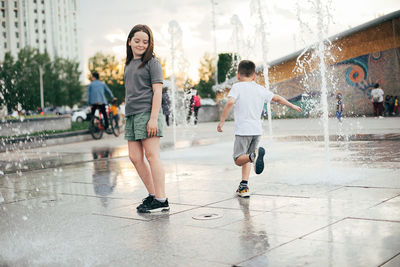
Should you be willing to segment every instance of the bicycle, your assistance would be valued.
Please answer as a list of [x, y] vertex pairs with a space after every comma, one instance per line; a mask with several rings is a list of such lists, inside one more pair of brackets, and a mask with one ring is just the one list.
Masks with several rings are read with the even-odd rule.
[[[95, 115], [91, 118], [90, 123], [89, 130], [93, 138], [97, 140], [102, 138], [104, 130], [105, 130], [105, 125], [104, 118], [102, 118], [102, 113], [98, 111], [98, 116]], [[120, 135], [120, 129], [118, 121], [118, 117], [113, 115], [111, 111], [109, 106], [107, 106], [107, 113], [108, 117], [109, 125], [113, 134], [117, 137]]]

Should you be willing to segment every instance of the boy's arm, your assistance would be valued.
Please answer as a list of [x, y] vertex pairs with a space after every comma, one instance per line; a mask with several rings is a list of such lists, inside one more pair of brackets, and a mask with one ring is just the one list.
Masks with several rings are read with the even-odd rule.
[[302, 110], [299, 106], [293, 104], [288, 101], [283, 97], [279, 95], [277, 95], [275, 94], [272, 99], [274, 101], [280, 104], [281, 104], [285, 105], [299, 112], [303, 111]]
[[218, 123], [217, 130], [218, 132], [222, 132], [222, 128], [227, 117], [228, 117], [231, 110], [234, 105], [235, 101], [236, 100], [232, 97], [229, 97], [227, 102], [222, 113], [219, 124]]

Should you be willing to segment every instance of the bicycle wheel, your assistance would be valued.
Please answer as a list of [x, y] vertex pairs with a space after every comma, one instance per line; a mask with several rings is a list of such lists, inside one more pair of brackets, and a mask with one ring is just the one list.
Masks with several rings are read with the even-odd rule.
[[101, 123], [98, 117], [96, 116], [94, 116], [91, 120], [89, 130], [91, 134], [94, 139], [101, 139], [103, 134], [103, 127], [101, 127]]
[[119, 125], [117, 119], [117, 117], [116, 117], [111, 114], [110, 115], [110, 120], [111, 128], [113, 133], [117, 138], [120, 134], [120, 130]]

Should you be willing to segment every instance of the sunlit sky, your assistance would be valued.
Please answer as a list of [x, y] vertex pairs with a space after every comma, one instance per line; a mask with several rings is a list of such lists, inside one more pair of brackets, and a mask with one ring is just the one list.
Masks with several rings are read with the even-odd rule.
[[[320, 1], [323, 7], [321, 11], [328, 15], [324, 17], [326, 26], [325, 30], [328, 37], [362, 24], [400, 9], [400, 0], [394, 0], [318, 0], [261, 0], [261, 14], [265, 22], [266, 42], [266, 52], [262, 54], [258, 12], [256, 7], [258, 0], [215, 0], [215, 14], [216, 42], [217, 53], [239, 51], [242, 56], [252, 60], [258, 64], [262, 63], [263, 55], [270, 61], [277, 59], [299, 50], [316, 41], [316, 12], [315, 4]], [[87, 70], [87, 60], [97, 52], [114, 55], [122, 61], [125, 57], [127, 51], [125, 47], [127, 36], [132, 27], [137, 24], [147, 24], [153, 31], [155, 42], [155, 53], [167, 62], [167, 73], [171, 73], [171, 35], [168, 30], [171, 21], [175, 20], [181, 29], [181, 44], [179, 50], [175, 57], [175, 70], [179, 69], [176, 65], [184, 59], [187, 63], [186, 72], [195, 82], [198, 78], [198, 68], [205, 53], [214, 54], [212, 7], [211, 0], [81, 0], [80, 5], [80, 17], [79, 24], [83, 48], [82, 53], [85, 74]], [[236, 24], [231, 23], [233, 15], [237, 15]], [[178, 40], [180, 35], [174, 34], [173, 39]]]

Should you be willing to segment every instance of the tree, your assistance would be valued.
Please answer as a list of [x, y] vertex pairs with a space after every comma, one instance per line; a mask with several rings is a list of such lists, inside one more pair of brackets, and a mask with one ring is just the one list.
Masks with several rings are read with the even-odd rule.
[[215, 99], [215, 93], [212, 88], [212, 87], [215, 83], [213, 77], [215, 70], [213, 60], [210, 56], [206, 53], [200, 63], [199, 72], [200, 81], [195, 85], [195, 88], [199, 94], [202, 98], [211, 98]]
[[237, 70], [237, 66], [235, 65], [237, 58], [237, 56], [232, 54], [233, 53], [222, 53], [218, 55], [218, 64], [217, 62], [218, 68], [218, 83], [222, 83], [226, 80], [231, 78], [235, 76]]
[[29, 110], [34, 110], [40, 106], [40, 85], [39, 64], [43, 65], [49, 60], [47, 55], [41, 55], [37, 49], [33, 49], [29, 47], [25, 47], [19, 51], [17, 60], [15, 64], [15, 71], [17, 79], [16, 86], [16, 96], [18, 97], [18, 101], [21, 105], [22, 109]]
[[7, 105], [8, 111], [17, 106], [18, 102], [18, 98], [16, 95], [16, 76], [15, 72], [14, 59], [9, 51], [5, 54], [4, 61], [0, 65], [0, 106]]
[[94, 71], [98, 72], [101, 80], [106, 83], [115, 96], [121, 101], [125, 98], [125, 91], [123, 79], [123, 62], [118, 62], [114, 55], [106, 55], [98, 51], [93, 57], [89, 58], [88, 67], [91, 74]]
[[213, 85], [215, 85], [215, 83], [213, 79], [209, 79], [208, 81], [200, 80], [198, 84], [195, 87], [201, 98], [210, 98], [215, 99], [216, 95], [212, 88]]
[[64, 64], [65, 83], [66, 89], [66, 99], [65, 99], [68, 106], [72, 107], [74, 104], [79, 102], [82, 98], [83, 92], [83, 88], [80, 82], [79, 78], [81, 74], [79, 70], [79, 64], [80, 63], [67, 60], [66, 60]]
[[0, 65], [0, 104], [6, 104], [9, 111], [17, 109], [19, 103], [24, 110], [35, 110], [41, 105], [40, 88], [40, 78], [39, 65], [43, 70], [44, 101], [47, 105], [58, 106], [67, 105], [71, 106], [79, 101], [82, 97], [82, 90], [79, 80], [80, 72], [78, 71], [79, 63], [59, 58], [52, 61], [47, 53], [41, 53], [36, 49], [25, 47], [19, 51], [16, 62], [12, 57], [10, 53], [6, 53], [4, 60]]
[[199, 72], [199, 76], [200, 80], [203, 80], [207, 82], [211, 79], [213, 79], [213, 78], [215, 71], [214, 61], [208, 53], [206, 53], [200, 63]]

